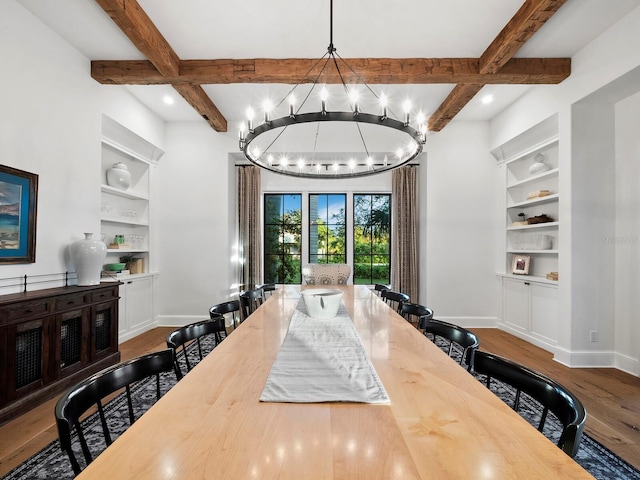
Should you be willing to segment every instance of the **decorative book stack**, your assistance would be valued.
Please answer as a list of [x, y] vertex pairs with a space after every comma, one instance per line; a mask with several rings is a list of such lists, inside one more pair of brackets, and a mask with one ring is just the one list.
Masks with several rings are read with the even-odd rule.
[[558, 281], [558, 272], [548, 272], [550, 273], [546, 274], [546, 278], [550, 280], [557, 281]]
[[547, 189], [542, 189], [544, 190], [540, 190], [529, 193], [527, 197], [527, 200], [538, 198], [540, 198], [551, 195], [551, 191]]
[[108, 249], [120, 249], [127, 250], [131, 249], [131, 245], [130, 244], [120, 243], [111, 243], [108, 245]]

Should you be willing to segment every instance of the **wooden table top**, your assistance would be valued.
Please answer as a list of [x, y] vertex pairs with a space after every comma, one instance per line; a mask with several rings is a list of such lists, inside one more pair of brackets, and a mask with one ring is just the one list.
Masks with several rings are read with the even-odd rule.
[[272, 365], [286, 333], [289, 319], [297, 303], [297, 287], [286, 287], [278, 291], [82, 472], [80, 479], [325, 479], [511, 479], [592, 478], [588, 473], [396, 313], [364, 287], [345, 286], [344, 301], [364, 345], [392, 403], [388, 405], [329, 403], [321, 404], [262, 403], [258, 401]]

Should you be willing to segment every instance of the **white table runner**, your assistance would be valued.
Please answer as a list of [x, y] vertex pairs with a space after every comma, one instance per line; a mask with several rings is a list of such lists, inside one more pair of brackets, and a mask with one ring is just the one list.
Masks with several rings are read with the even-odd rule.
[[288, 331], [275, 360], [260, 399], [264, 402], [314, 403], [319, 402], [356, 402], [382, 404], [389, 403], [389, 398], [361, 342], [354, 325], [342, 303], [337, 316], [332, 319], [316, 319], [306, 315], [303, 301], [300, 301], [296, 310], [292, 316]]

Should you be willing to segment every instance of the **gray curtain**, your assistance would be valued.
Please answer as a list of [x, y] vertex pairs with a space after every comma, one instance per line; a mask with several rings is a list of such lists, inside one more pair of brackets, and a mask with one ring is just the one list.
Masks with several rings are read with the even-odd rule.
[[261, 283], [261, 235], [262, 229], [260, 219], [260, 197], [261, 193], [260, 176], [260, 168], [255, 166], [238, 167], [238, 198], [239, 240], [239, 254], [244, 261], [241, 265], [239, 278], [242, 290], [253, 289], [255, 285]]
[[418, 210], [417, 199], [417, 168], [406, 166], [392, 170], [392, 261], [391, 283], [392, 289], [408, 294], [412, 303], [419, 303], [417, 228]]

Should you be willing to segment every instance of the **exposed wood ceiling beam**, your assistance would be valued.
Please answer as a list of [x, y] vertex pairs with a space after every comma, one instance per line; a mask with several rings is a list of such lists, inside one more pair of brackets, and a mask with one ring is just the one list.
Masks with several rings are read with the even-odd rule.
[[[347, 59], [348, 64], [359, 74], [359, 80], [352, 74], [346, 74], [346, 82], [363, 81], [370, 84], [411, 84], [454, 83], [458, 84], [429, 119], [429, 130], [440, 131], [477, 93], [486, 84], [557, 84], [570, 75], [570, 59], [560, 58], [536, 59], [512, 58], [518, 50], [567, 0], [525, 0], [523, 5], [479, 58], [414, 59]], [[318, 72], [308, 70], [316, 60], [302, 59], [187, 60], [182, 62], [136, 0], [95, 0], [146, 57], [149, 61], [91, 61], [91, 76], [103, 84], [136, 84], [140, 85], [171, 84], [216, 131], [226, 131], [227, 122], [201, 87], [202, 84], [253, 83], [284, 83], [293, 84], [313, 82]], [[321, 80], [326, 83], [341, 83], [338, 75], [330, 72]]]
[[179, 58], [173, 49], [137, 2], [133, 0], [95, 0], [130, 40], [133, 44], [156, 68], [163, 75], [176, 76], [179, 72]]
[[[95, 0], [126, 35], [137, 49], [146, 56], [148, 62], [156, 73], [164, 77], [175, 77], [179, 75], [180, 67], [180, 60], [178, 56], [136, 0]], [[173, 86], [181, 95], [216, 131], [227, 132], [227, 121], [203, 90], [201, 86], [187, 83]]]
[[174, 84], [173, 87], [198, 113], [201, 116], [218, 132], [227, 132], [227, 121], [200, 85], [186, 84], [180, 84]]
[[428, 123], [428, 130], [433, 131], [441, 131], [459, 112], [479, 91], [485, 85], [479, 84], [457, 84], [454, 88], [434, 113], [430, 117]]
[[567, 0], [531, 0], [525, 2], [485, 51], [480, 58], [480, 73], [496, 74], [515, 54], [556, 12]]
[[[506, 69], [516, 53], [527, 40], [531, 38], [560, 7], [564, 4], [567, 0], [526, 0], [521, 7], [480, 57], [479, 70], [480, 74], [498, 75]], [[475, 85], [457, 85], [451, 93], [431, 116], [429, 120], [429, 130], [440, 131], [473, 97], [484, 85], [491, 82], [479, 82]], [[456, 83], [473, 83], [473, 82], [460, 82]]]
[[[570, 76], [570, 58], [526, 58], [510, 59], [497, 74], [484, 74], [479, 71], [480, 59], [466, 58], [450, 58], [432, 59], [418, 58], [398, 59], [358, 58], [345, 60], [359, 74], [360, 80], [349, 70], [341, 73], [347, 82], [365, 82], [369, 84], [424, 84], [447, 83], [508, 84], [556, 84]], [[290, 84], [311, 83], [316, 79], [321, 67], [308, 71], [317, 60], [311, 59], [244, 59], [240, 60], [194, 60], [180, 61], [179, 75], [163, 75], [150, 61], [91, 61], [91, 76], [102, 84], [136, 84], [141, 85], [164, 84], [182, 84], [281, 83]], [[341, 80], [335, 69], [327, 69], [320, 81], [324, 83], [340, 84]]]

